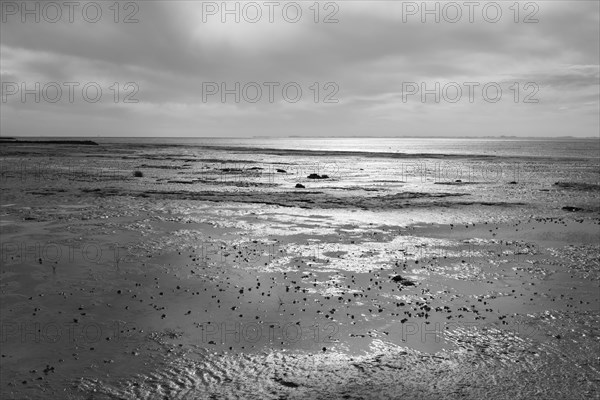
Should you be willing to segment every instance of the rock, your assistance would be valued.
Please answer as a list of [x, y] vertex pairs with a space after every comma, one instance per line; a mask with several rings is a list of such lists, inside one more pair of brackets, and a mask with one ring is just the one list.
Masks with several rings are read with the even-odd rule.
[[306, 178], [311, 179], [325, 179], [329, 178], [328, 175], [321, 175], [314, 173], [312, 173]]
[[517, 184], [517, 182], [515, 181], [510, 181], [509, 184]]
[[305, 188], [305, 186], [299, 183], [295, 185], [295, 188]]
[[458, 179], [454, 181], [457, 183], [462, 183], [462, 180]]
[[408, 279], [401, 276], [401, 275], [397, 275], [391, 278], [394, 282], [402, 284], [404, 286], [415, 286], [415, 283], [412, 281]]
[[298, 384], [294, 382], [288, 381], [278, 378], [276, 378], [275, 381], [282, 385], [286, 387], [292, 388], [296, 388], [300, 386]]
[[561, 208], [563, 210], [571, 212], [582, 211], [583, 209], [578, 207], [570, 206], [565, 206]]
[[287, 173], [287, 171], [282, 169], [276, 169], [276, 172], [281, 173]]

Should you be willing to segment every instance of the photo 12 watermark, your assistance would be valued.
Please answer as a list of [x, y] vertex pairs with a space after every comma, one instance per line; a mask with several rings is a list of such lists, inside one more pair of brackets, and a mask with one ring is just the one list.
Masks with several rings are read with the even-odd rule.
[[303, 341], [317, 343], [336, 343], [339, 339], [339, 325], [334, 323], [303, 325], [299, 322], [289, 322], [285, 323], [275, 322], [254, 321], [248, 322], [215, 322], [212, 321], [196, 324], [202, 331], [197, 339], [199, 343], [203, 345], [210, 344], [217, 344], [221, 345], [228, 344], [248, 344], [266, 343], [295, 344]]
[[108, 342], [123, 341], [132, 341], [134, 338], [134, 334], [139, 332], [135, 323], [129, 322], [115, 321], [109, 324], [90, 321], [83, 321], [83, 318], [75, 318], [69, 322], [54, 322], [44, 323], [28, 321], [29, 322], [0, 322], [0, 343], [43, 344], [49, 345], [56, 344], [72, 344], [77, 345], [98, 343], [104, 341]]
[[83, 268], [87, 265], [106, 265], [113, 270], [117, 270], [120, 263], [136, 258], [141, 258], [141, 254], [133, 250], [136, 244], [102, 243], [90, 241], [78, 244], [36, 241], [5, 241], [0, 244], [0, 258], [4, 268], [26, 263], [38, 265], [45, 267], [50, 265], [53, 274], [60, 274], [64, 265], [78, 263], [78, 267]]
[[327, 82], [323, 83], [315, 82], [308, 85], [303, 85], [297, 82], [290, 81], [284, 82], [272, 81], [268, 82], [202, 82], [202, 103], [214, 102], [229, 103], [256, 103], [260, 102], [277, 103], [283, 102], [290, 103], [297, 103], [304, 98], [308, 98], [315, 103], [321, 103], [332, 104], [339, 103], [339, 99], [336, 97], [339, 91], [339, 85], [335, 82]]
[[2, 103], [14, 102], [27, 103], [73, 103], [77, 102], [90, 103], [99, 103], [104, 98], [108, 98], [115, 103], [138, 103], [139, 99], [135, 96], [139, 93], [139, 85], [134, 82], [129, 82], [123, 83], [115, 82], [108, 85], [103, 85], [95, 82], [17, 82], [3, 81], [1, 84], [1, 99]]
[[126, 180], [130, 177], [122, 169], [112, 168], [100, 168], [90, 165], [85, 165], [70, 163], [66, 160], [56, 161], [40, 159], [42, 160], [35, 160], [19, 159], [17, 160], [0, 160], [0, 182], [7, 183], [15, 182], [20, 183], [30, 182], [34, 183], [58, 181], [77, 181], [93, 179], [94, 180]]
[[479, 183], [506, 183], [513, 184], [536, 181], [538, 172], [529, 165], [521, 163], [513, 163], [497, 164], [481, 162], [482, 163], [466, 163], [458, 161], [404, 161], [399, 163], [396, 167], [391, 169], [391, 173], [403, 182], [438, 183], [458, 184]]
[[0, 1], [2, 23], [14, 22], [23, 23], [67, 23], [72, 24], [80, 22], [94, 24], [104, 21], [129, 24], [139, 22], [140, 2], [134, 1], [51, 1]]
[[264, 1], [260, 2], [250, 1], [228, 1], [214, 2], [201, 2], [202, 23], [218, 22], [223, 23], [247, 23], [251, 24], [264, 23], [274, 24], [279, 23], [295, 24], [304, 21], [311, 21], [315, 23], [332, 24], [340, 22], [338, 18], [340, 9], [339, 3], [328, 1], [301, 2], [287, 1], [282, 2], [276, 1]]
[[537, 2], [525, 1], [503, 1], [499, 2], [491, 1], [422, 1], [418, 2], [412, 1], [401, 1], [401, 15], [403, 23], [417, 22], [424, 23], [458, 23], [462, 22], [495, 24], [505, 21], [527, 24], [539, 23], [539, 15], [540, 7]]
[[201, 167], [198, 174], [191, 174], [191, 178], [213, 178], [216, 182], [223, 183], [231, 183], [244, 182], [263, 179], [270, 183], [284, 182], [291, 183], [296, 183], [305, 182], [313, 180], [335, 180], [340, 179], [343, 173], [341, 169], [340, 164], [334, 161], [330, 162], [322, 162], [316, 161], [290, 165], [291, 164], [270, 164], [260, 167], [252, 163], [241, 161], [240, 162], [208, 163]]
[[[104, 268], [109, 271], [119, 271], [124, 264], [139, 262], [147, 257], [144, 251], [139, 249], [138, 244], [134, 243], [105, 243], [89, 241], [77, 244], [36, 241], [5, 241], [0, 243], [0, 259], [4, 268], [9, 270], [15, 266], [23, 264], [31, 264], [46, 268], [51, 268], [52, 274], [62, 274], [66, 265], [75, 265], [79, 268], [89, 267]], [[197, 266], [205, 267], [229, 265], [238, 265], [255, 266], [267, 264], [280, 257], [288, 255], [300, 257], [301, 256], [290, 252], [279, 243], [275, 241], [247, 239], [243, 241], [230, 242], [222, 240], [215, 240], [193, 241], [183, 248], [176, 249], [180, 251], [188, 251], [194, 254], [193, 260]], [[303, 257], [312, 258], [319, 257], [320, 251], [318, 245], [311, 245], [312, 253]]]
[[[439, 343], [450, 340], [452, 338], [478, 334], [483, 329], [494, 329], [488, 322], [472, 321], [424, 322], [401, 322], [400, 342], [417, 341], [421, 343]], [[532, 338], [539, 333], [539, 329], [534, 326], [523, 323], [514, 323], [506, 322], [503, 318], [502, 330], [505, 334], [518, 336], [522, 338]]]
[[412, 261], [421, 262], [424, 266], [428, 262], [435, 260], [446, 259], [450, 261], [455, 260], [461, 263], [474, 263], [476, 264], [487, 263], [510, 262], [517, 263], [525, 262], [535, 256], [543, 255], [544, 250], [538, 243], [513, 240], [499, 240], [485, 241], [474, 243], [461, 243], [454, 246], [433, 245], [425, 246], [414, 242], [412, 238], [405, 241], [400, 240], [395, 242], [395, 245], [401, 246], [400, 254], [394, 258], [396, 262], [405, 262]]
[[[423, 103], [458, 103], [463, 102], [474, 103], [483, 101], [487, 103], [498, 103], [503, 99], [519, 103], [536, 104], [541, 102], [538, 96], [540, 89], [538, 84], [534, 82], [524, 82], [526, 83], [514, 82], [503, 90], [502, 85], [497, 82], [410, 82], [402, 82], [402, 102], [406, 103], [411, 100]], [[506, 94], [508, 90], [508, 97]]]

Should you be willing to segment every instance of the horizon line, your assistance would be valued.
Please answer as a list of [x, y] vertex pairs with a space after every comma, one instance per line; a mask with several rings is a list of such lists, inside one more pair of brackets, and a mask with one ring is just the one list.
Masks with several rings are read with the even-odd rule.
[[557, 136], [525, 136], [503, 135], [479, 136], [438, 136], [432, 135], [416, 136], [412, 135], [392, 136], [375, 136], [355, 135], [333, 136], [314, 136], [292, 135], [286, 136], [266, 135], [244, 136], [98, 136], [85, 135], [81, 136], [45, 136], [23, 135], [6, 135], [0, 134], [0, 139], [21, 138], [86, 138], [90, 139], [97, 138], [103, 138], [110, 139], [114, 138], [143, 139], [153, 138], [162, 139], [320, 139], [346, 139], [350, 138], [379, 139], [419, 139], [423, 138], [450, 139], [461, 139], [465, 138], [490, 139], [600, 139], [600, 136], [573, 136], [569, 135]]

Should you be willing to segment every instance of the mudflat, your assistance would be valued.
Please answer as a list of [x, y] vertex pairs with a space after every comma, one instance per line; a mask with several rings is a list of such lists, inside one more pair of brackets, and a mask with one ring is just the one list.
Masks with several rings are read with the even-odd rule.
[[474, 398], [598, 398], [600, 391], [599, 327], [600, 253], [597, 165], [569, 159], [453, 156], [449, 161], [426, 155], [404, 157], [340, 152], [335, 154], [161, 145], [102, 144], [88, 147], [77, 143], [2, 143], [0, 311], [2, 328], [1, 395], [5, 399], [322, 398], [408, 398], [415, 399]]

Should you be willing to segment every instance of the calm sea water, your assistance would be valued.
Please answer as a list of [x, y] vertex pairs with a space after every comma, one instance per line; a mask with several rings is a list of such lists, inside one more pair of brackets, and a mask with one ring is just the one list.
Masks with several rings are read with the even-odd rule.
[[[246, 147], [278, 149], [337, 151], [375, 152], [420, 154], [426, 153], [437, 154], [452, 154], [549, 157], [600, 158], [600, 139], [558, 139], [536, 140], [501, 139], [434, 138], [253, 138], [247, 139], [235, 138], [145, 138], [141, 142], [148, 144], [183, 144], [201, 146]], [[140, 138], [95, 138], [98, 143], [140, 143]]]
[[88, 137], [79, 139], [91, 139], [102, 144], [140, 144], [206, 146], [263, 148], [276, 149], [334, 151], [373, 152], [419, 154], [450, 154], [534, 157], [600, 159], [600, 139], [515, 139], [445, 138], [267, 138], [141, 138], [119, 137]]

